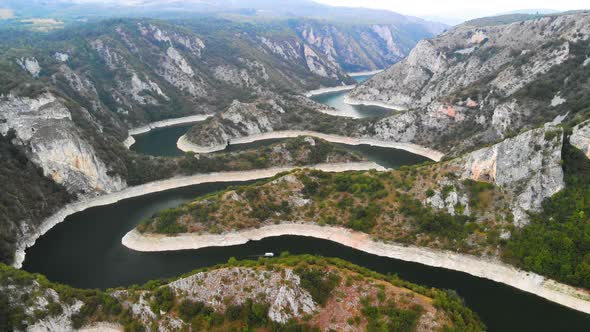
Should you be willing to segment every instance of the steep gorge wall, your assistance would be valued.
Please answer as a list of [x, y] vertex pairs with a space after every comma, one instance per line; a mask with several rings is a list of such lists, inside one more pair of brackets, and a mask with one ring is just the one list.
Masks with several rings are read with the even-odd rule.
[[395, 141], [410, 142], [433, 148], [454, 156], [540, 126], [547, 122], [578, 121], [588, 116], [575, 116], [589, 106], [587, 78], [590, 73], [586, 60], [590, 54], [590, 13], [550, 16], [506, 25], [478, 26], [461, 25], [435, 38], [419, 42], [407, 58], [360, 85], [349, 94], [348, 100], [354, 103], [380, 103], [407, 110], [377, 121], [362, 128], [361, 133]]

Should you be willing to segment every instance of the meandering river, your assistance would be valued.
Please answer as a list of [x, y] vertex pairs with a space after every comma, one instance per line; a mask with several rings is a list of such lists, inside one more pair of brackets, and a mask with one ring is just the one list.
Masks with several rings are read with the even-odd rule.
[[216, 183], [192, 186], [125, 200], [111, 205], [93, 208], [71, 215], [38, 240], [34, 246], [28, 249], [23, 268], [28, 271], [42, 273], [51, 280], [79, 287], [102, 288], [140, 284], [151, 279], [171, 277], [199, 268], [226, 262], [230, 257], [250, 258], [268, 251], [276, 252], [307, 253], [338, 257], [383, 273], [394, 273], [409, 281], [434, 287], [453, 289], [466, 300], [467, 304], [481, 316], [491, 331], [586, 331], [590, 323], [590, 316], [569, 309], [513, 288], [458, 272], [371, 255], [345, 247], [331, 241], [292, 236], [267, 239], [238, 246], [169, 252], [156, 252], [146, 253], [133, 251], [121, 245], [121, 238], [141, 221], [162, 209], [176, 206], [197, 196], [241, 183]]
[[[572, 310], [510, 287], [463, 273], [367, 254], [329, 241], [303, 237], [289, 236], [270, 238], [237, 246], [172, 252], [146, 253], [133, 251], [121, 245], [121, 238], [142, 220], [163, 209], [176, 206], [195, 197], [241, 183], [210, 183], [181, 188], [125, 200], [110, 205], [93, 208], [71, 215], [40, 238], [34, 246], [28, 249], [23, 268], [28, 271], [42, 273], [51, 280], [79, 287], [104, 288], [140, 284], [152, 279], [171, 277], [199, 268], [225, 262], [231, 257], [251, 258], [269, 251], [277, 253], [287, 251], [295, 254], [308, 253], [341, 258], [383, 273], [394, 273], [407, 280], [432, 287], [452, 289], [465, 299], [467, 305], [480, 315], [491, 331], [587, 331], [590, 324], [590, 316]], [[191, 126], [179, 126], [154, 130], [147, 134], [136, 136], [137, 142], [131, 147], [136, 151], [153, 155], [168, 156], [179, 155], [183, 152], [176, 149], [176, 140]], [[395, 167], [423, 162], [426, 158], [400, 150], [367, 146], [342, 146], [348, 149], [353, 149], [385, 167]], [[228, 150], [233, 151], [258, 147], [270, 144], [278, 140], [268, 140], [230, 146]]]
[[[354, 105], [350, 105], [344, 102], [345, 96], [351, 91], [346, 90], [344, 91], [330, 92], [312, 96], [309, 98], [332, 107], [338, 111], [335, 115], [357, 118], [383, 117], [392, 114], [392, 110], [376, 106]], [[361, 75], [352, 77], [359, 83], [363, 82], [374, 75]]]

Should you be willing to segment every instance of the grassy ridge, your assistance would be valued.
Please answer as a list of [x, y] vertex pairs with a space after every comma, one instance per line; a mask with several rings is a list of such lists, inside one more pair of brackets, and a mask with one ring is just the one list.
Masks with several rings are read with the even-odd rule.
[[[285, 253], [280, 258], [239, 261], [232, 258], [228, 263], [194, 271], [178, 278], [148, 282], [142, 286], [134, 286], [127, 289], [107, 290], [82, 290], [50, 282], [42, 276], [19, 270], [0, 264], [0, 280], [3, 285], [16, 285], [17, 289], [0, 292], [0, 330], [22, 329], [48, 317], [61, 315], [64, 311], [64, 305], [71, 305], [78, 301], [84, 302], [82, 308], [71, 317], [74, 328], [100, 321], [115, 322], [124, 325], [126, 331], [143, 331], [153, 329], [163, 317], [177, 317], [194, 329], [219, 330], [262, 328], [269, 331], [315, 331], [313, 316], [300, 320], [292, 320], [285, 324], [273, 323], [268, 317], [269, 306], [267, 302], [251, 299], [239, 304], [228, 305], [225, 311], [219, 312], [202, 302], [194, 301], [174, 292], [166, 285], [170, 282], [199, 273], [234, 267], [250, 268], [268, 273], [280, 273], [286, 269], [292, 269], [301, 279], [301, 284], [321, 307], [330, 299], [341, 296], [334, 291], [338, 287], [351, 287], [355, 285], [362, 285], [380, 290], [375, 297], [370, 296], [360, 300], [359, 315], [348, 321], [350, 325], [366, 324], [367, 330], [374, 331], [401, 329], [405, 331], [414, 331], [423, 312], [422, 306], [410, 307], [388, 296], [394, 288], [427, 297], [430, 304], [444, 315], [437, 318], [444, 331], [482, 331], [484, 327], [477, 315], [470, 311], [454, 293], [420, 286], [402, 280], [394, 276], [386, 276], [339, 259], [326, 258], [309, 255], [291, 256]], [[137, 301], [140, 295], [149, 301], [150, 308], [158, 314], [149, 327], [135, 316], [126, 303]], [[26, 306], [32, 305], [37, 297], [45, 295], [49, 289], [54, 290], [59, 298], [51, 301], [42, 309], [37, 309], [33, 315], [27, 313]], [[16, 300], [17, 292], [20, 300]]]

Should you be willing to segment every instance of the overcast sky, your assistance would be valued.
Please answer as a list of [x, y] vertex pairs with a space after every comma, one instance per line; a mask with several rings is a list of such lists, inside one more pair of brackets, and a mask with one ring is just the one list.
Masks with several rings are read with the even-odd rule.
[[561, 11], [577, 9], [586, 9], [590, 8], [590, 1], [586, 0], [500, 0], [484, 1], [462, 0], [411, 0], [407, 1], [395, 0], [314, 0], [314, 1], [332, 5], [356, 7], [366, 7], [388, 9], [402, 14], [420, 16], [438, 16], [464, 18], [472, 18], [491, 15], [499, 13], [523, 9], [552, 9]]

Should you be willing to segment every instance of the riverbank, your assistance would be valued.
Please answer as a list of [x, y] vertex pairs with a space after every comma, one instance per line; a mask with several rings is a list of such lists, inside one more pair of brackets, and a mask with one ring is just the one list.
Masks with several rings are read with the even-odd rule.
[[382, 102], [372, 101], [365, 101], [361, 100], [353, 99], [346, 95], [344, 98], [344, 103], [355, 106], [363, 105], [364, 106], [374, 106], [397, 111], [402, 111], [407, 109], [407, 108], [390, 105]]
[[328, 88], [324, 88], [313, 90], [311, 90], [305, 93], [305, 96], [309, 98], [310, 97], [317, 95], [336, 92], [345, 91], [354, 89], [357, 85], [345, 85], [347, 86], [332, 87]]
[[[122, 200], [162, 191], [205, 183], [212, 182], [234, 182], [255, 180], [272, 177], [279, 173], [293, 170], [299, 167], [288, 166], [286, 167], [279, 167], [246, 171], [240, 171], [218, 172], [181, 177], [177, 177], [165, 180], [157, 181], [133, 187], [129, 187], [121, 191], [96, 197], [89, 199], [68, 204], [57, 212], [43, 221], [41, 225], [31, 234], [20, 240], [17, 244], [13, 266], [17, 268], [21, 268], [25, 258], [25, 249], [34, 245], [37, 239], [46, 233], [56, 225], [62, 222], [70, 215], [94, 207], [112, 204]], [[306, 167], [316, 169], [328, 172], [359, 171], [372, 169], [381, 170], [385, 169], [374, 162], [357, 162], [353, 163], [320, 164]]]
[[129, 149], [135, 142], [134, 135], [138, 135], [146, 133], [154, 129], [168, 127], [185, 124], [203, 121], [212, 116], [212, 114], [208, 114], [204, 115], [196, 115], [178, 118], [164, 120], [150, 123], [144, 126], [133, 128], [128, 130], [129, 136], [124, 140], [123, 144]]
[[381, 69], [372, 71], [354, 72], [350, 72], [346, 73], [351, 77], [375, 75], [385, 70], [384, 69]]
[[[251, 143], [255, 141], [261, 140], [281, 138], [289, 138], [301, 136], [313, 136], [330, 142], [351, 145], [359, 145], [364, 144], [374, 146], [398, 149], [403, 150], [426, 157], [434, 161], [440, 161], [444, 154], [441, 152], [414, 144], [410, 143], [394, 142], [385, 141], [368, 138], [356, 138], [336, 135], [326, 134], [310, 131], [304, 131], [288, 130], [286, 131], [275, 131], [242, 137], [230, 140], [229, 144], [236, 144]], [[209, 147], [203, 146], [199, 146], [191, 142], [184, 135], [179, 138], [177, 143], [177, 147], [184, 152], [207, 153], [224, 150], [227, 145], [222, 145]]]
[[176, 236], [154, 235], [144, 235], [134, 230], [127, 233], [122, 240], [123, 245], [133, 250], [148, 252], [193, 249], [212, 247], [238, 245], [271, 237], [290, 235], [305, 236], [333, 241], [349, 247], [375, 255], [419, 263], [425, 265], [464, 272], [474, 276], [505, 284], [536, 295], [551, 301], [585, 313], [590, 314], [590, 295], [586, 291], [569, 286], [530, 272], [523, 271], [498, 261], [474, 256], [443, 251], [374, 241], [368, 234], [362, 233], [339, 227], [323, 226], [299, 223], [282, 224], [265, 226], [257, 229], [215, 235], [181, 234]]

